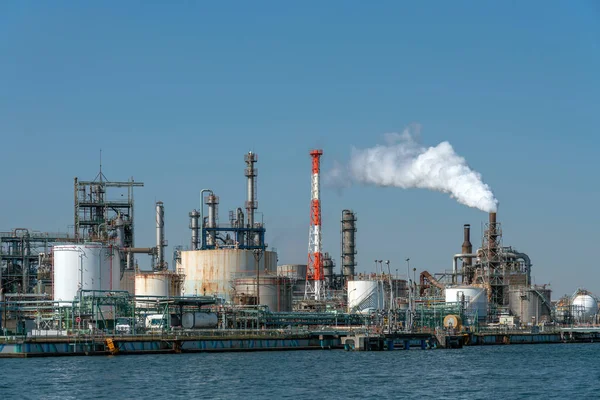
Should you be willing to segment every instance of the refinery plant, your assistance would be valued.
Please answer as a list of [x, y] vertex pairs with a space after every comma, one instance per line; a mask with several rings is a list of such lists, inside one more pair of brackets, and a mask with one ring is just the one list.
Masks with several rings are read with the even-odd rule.
[[[0, 346], [0, 356], [151, 352], [171, 352], [265, 348], [319, 348], [374, 349], [456, 347], [473, 344], [557, 342], [597, 338], [598, 298], [583, 288], [554, 302], [549, 285], [532, 285], [532, 261], [528, 254], [504, 243], [502, 227], [496, 212], [490, 212], [477, 247], [472, 246], [470, 224], [463, 225], [461, 251], [447, 257], [452, 270], [423, 271], [411, 280], [410, 259], [406, 259], [407, 276], [392, 273], [389, 260], [376, 260], [370, 265], [356, 265], [358, 220], [353, 209], [340, 209], [341, 246], [337, 266], [331, 245], [322, 243], [320, 173], [321, 150], [310, 151], [310, 180], [307, 172], [307, 203], [310, 207], [309, 236], [307, 258], [295, 264], [278, 265], [278, 253], [266, 243], [267, 228], [255, 218], [258, 207], [258, 155], [250, 151], [244, 155], [246, 199], [220, 219], [218, 194], [210, 189], [200, 189], [200, 207], [189, 212], [190, 242], [174, 246], [172, 254], [166, 255], [165, 203], [157, 201], [154, 215], [136, 217], [156, 219], [156, 242], [139, 246], [135, 244], [134, 192], [145, 185], [132, 179], [121, 182], [109, 181], [101, 170], [93, 181], [74, 180], [74, 228], [71, 234], [46, 233], [20, 227], [0, 234], [0, 327], [5, 346]], [[153, 270], [140, 270], [137, 263], [138, 257], [148, 257]]]

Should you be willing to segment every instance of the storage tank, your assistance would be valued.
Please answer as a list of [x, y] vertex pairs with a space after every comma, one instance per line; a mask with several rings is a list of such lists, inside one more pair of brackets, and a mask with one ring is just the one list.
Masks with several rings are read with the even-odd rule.
[[467, 314], [476, 315], [479, 320], [486, 319], [487, 317], [487, 311], [488, 301], [485, 288], [483, 288], [472, 286], [456, 286], [452, 287], [446, 287], [445, 292], [445, 303], [451, 303], [464, 302], [465, 306], [465, 310]]
[[374, 310], [383, 309], [384, 303], [383, 291], [381, 287], [381, 282], [373, 280], [356, 280], [352, 281], [348, 281], [348, 313], [367, 313]]
[[[292, 311], [292, 283], [288, 278], [282, 277], [271, 276], [269, 277], [260, 277], [258, 290], [259, 292], [259, 304], [268, 306], [270, 311], [275, 312]], [[255, 304], [257, 286], [257, 282], [256, 278], [240, 278], [235, 280], [234, 288], [235, 294], [234, 302], [237, 304]]]
[[216, 328], [218, 324], [218, 318], [216, 313], [202, 312], [196, 312], [194, 313], [184, 313], [182, 317], [182, 327], [186, 329], [209, 329]]
[[177, 276], [171, 272], [159, 271], [161, 272], [138, 272], [135, 276], [135, 294], [138, 299], [142, 298], [142, 301], [136, 303], [136, 307], [144, 307], [148, 305], [148, 302], [143, 301], [143, 296], [148, 296], [150, 301], [155, 305], [157, 296], [163, 297], [174, 296], [178, 295], [176, 286]]
[[[184, 282], [182, 286], [182, 296], [215, 296], [222, 297], [226, 300], [232, 300], [233, 281], [238, 278], [255, 277], [257, 272], [257, 263], [253, 250], [237, 249], [216, 249], [212, 250], [182, 251], [180, 268], [184, 276]], [[270, 274], [275, 275], [277, 271], [277, 253], [272, 251], [264, 251], [258, 263], [259, 275], [265, 275]]]
[[593, 316], [598, 313], [598, 305], [596, 300], [589, 294], [578, 294], [573, 298], [572, 305], [573, 315], [576, 320], [582, 322], [589, 322]]
[[119, 253], [116, 247], [104, 245], [100, 243], [88, 243], [80, 245], [58, 245], [53, 247], [54, 270], [53, 275], [53, 285], [54, 300], [59, 301], [61, 305], [69, 305], [77, 295], [80, 287], [84, 290], [120, 290], [120, 260]]
[[289, 278], [292, 282], [292, 294], [293, 298], [300, 299], [304, 298], [306, 282], [307, 264], [290, 264], [288, 265], [281, 265], [277, 267], [277, 275]]
[[306, 280], [307, 264], [289, 264], [287, 265], [281, 265], [277, 266], [277, 275], [286, 277], [292, 280]]
[[550, 300], [551, 292], [549, 289], [535, 288], [518, 288], [509, 290], [509, 306], [512, 313], [520, 318], [523, 324], [536, 323], [551, 320], [551, 305]]

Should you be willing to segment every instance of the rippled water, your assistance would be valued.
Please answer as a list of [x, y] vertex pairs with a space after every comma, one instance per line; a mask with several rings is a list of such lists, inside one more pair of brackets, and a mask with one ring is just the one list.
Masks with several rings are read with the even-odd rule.
[[463, 348], [454, 350], [418, 350], [385, 352], [299, 351], [118, 356], [112, 357], [77, 357], [14, 359], [0, 359], [0, 399], [156, 399], [231, 399], [235, 398], [310, 399], [338, 398], [357, 399], [373, 398], [478, 399], [495, 399], [600, 398], [600, 344], [519, 345]]

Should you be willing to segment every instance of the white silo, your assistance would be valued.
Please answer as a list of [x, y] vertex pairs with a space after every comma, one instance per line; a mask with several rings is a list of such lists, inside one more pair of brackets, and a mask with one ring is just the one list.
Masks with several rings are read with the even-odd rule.
[[107, 246], [100, 243], [88, 243], [79, 245], [59, 245], [53, 247], [54, 268], [53, 275], [53, 286], [54, 300], [59, 301], [61, 305], [71, 304], [78, 294], [79, 289], [86, 290], [119, 290], [120, 274], [120, 259], [117, 249], [112, 246]]

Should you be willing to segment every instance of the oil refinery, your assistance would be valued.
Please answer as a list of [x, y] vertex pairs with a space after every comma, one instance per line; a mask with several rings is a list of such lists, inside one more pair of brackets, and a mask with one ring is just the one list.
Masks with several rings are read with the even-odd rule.
[[[122, 354], [156, 352], [173, 353], [204, 351], [334, 348], [365, 350], [454, 347], [467, 345], [591, 341], [600, 337], [598, 321], [599, 298], [585, 289], [553, 301], [550, 286], [532, 284], [532, 259], [521, 248], [505, 245], [502, 226], [495, 211], [489, 213], [477, 247], [473, 247], [470, 223], [457, 228], [457, 253], [447, 257], [453, 268], [422, 272], [411, 279], [408, 258], [406, 276], [392, 273], [389, 260], [374, 260], [373, 265], [356, 265], [358, 216], [351, 208], [340, 210], [340, 246], [337, 266], [331, 246], [322, 244], [320, 173], [321, 150], [311, 150], [307, 186], [310, 190], [310, 218], [308, 243], [307, 257], [296, 264], [279, 265], [277, 251], [268, 247], [266, 227], [257, 220], [257, 153], [244, 154], [246, 199], [220, 219], [219, 196], [210, 188], [199, 189], [201, 204], [189, 213], [189, 243], [173, 246], [172, 254], [166, 255], [168, 243], [165, 233], [167, 203], [155, 202], [155, 214], [140, 217], [156, 219], [156, 241], [139, 246], [135, 243], [134, 192], [145, 185], [136, 181], [108, 181], [101, 170], [93, 181], [74, 180], [74, 226], [72, 234], [41, 232], [24, 227], [0, 233], [0, 357], [18, 357], [77, 354]], [[152, 270], [140, 270], [137, 257], [148, 257]]]

